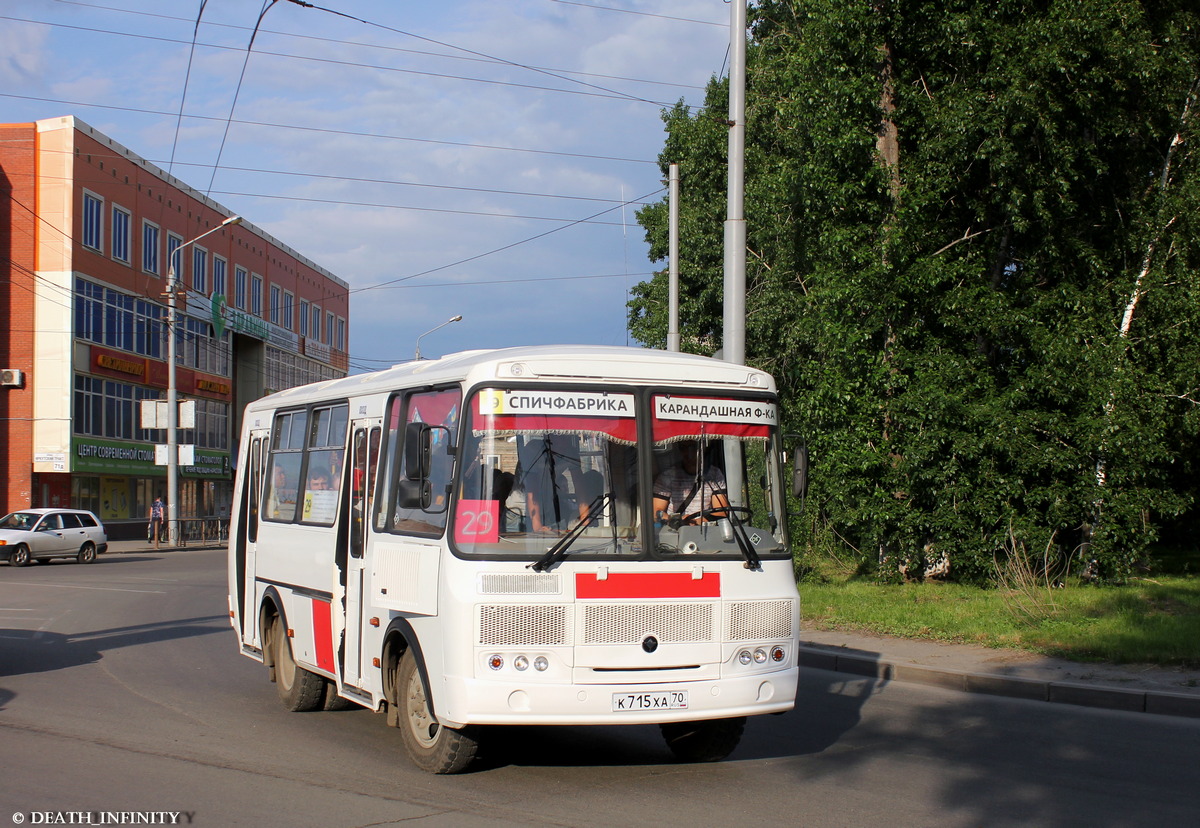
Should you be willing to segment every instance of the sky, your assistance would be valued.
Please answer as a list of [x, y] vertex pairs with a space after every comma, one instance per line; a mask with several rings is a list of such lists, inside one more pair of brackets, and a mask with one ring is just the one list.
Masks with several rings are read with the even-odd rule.
[[679, 101], [699, 107], [707, 81], [727, 68], [729, 5], [722, 0], [320, 0], [309, 7], [287, 0], [8, 0], [0, 4], [0, 123], [74, 115], [267, 232], [351, 285], [350, 364], [355, 374], [413, 358], [418, 337], [458, 314], [464, 318], [420, 339], [426, 358], [465, 349], [563, 343], [635, 346], [626, 329], [627, 292], [666, 262], [653, 263], [635, 214], [640, 204], [664, 198], [665, 184], [656, 162], [665, 138], [661, 111]]

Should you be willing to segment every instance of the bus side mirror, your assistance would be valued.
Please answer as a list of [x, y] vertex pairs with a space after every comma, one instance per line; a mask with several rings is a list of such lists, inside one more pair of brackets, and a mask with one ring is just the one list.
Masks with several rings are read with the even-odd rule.
[[424, 481], [429, 477], [432, 452], [432, 429], [428, 425], [418, 422], [413, 422], [406, 425], [404, 450], [405, 466], [405, 476], [410, 482]]
[[432, 487], [427, 477], [419, 480], [402, 479], [398, 482], [397, 493], [397, 505], [401, 508], [427, 510], [432, 503]]
[[807, 445], [799, 435], [789, 434], [784, 437], [789, 442], [798, 441], [799, 445], [793, 450], [792, 467], [792, 493], [794, 497], [803, 500], [806, 496], [807, 492], [809, 457]]

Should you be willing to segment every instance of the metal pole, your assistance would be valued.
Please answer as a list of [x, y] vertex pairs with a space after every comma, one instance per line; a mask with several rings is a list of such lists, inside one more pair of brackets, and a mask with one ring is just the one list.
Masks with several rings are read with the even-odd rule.
[[440, 329], [445, 326], [462, 320], [462, 315], [456, 315], [456, 316], [420, 335], [418, 337], [416, 341], [415, 356], [415, 360], [419, 360], [423, 359], [420, 348], [420, 341], [423, 337]]
[[667, 351], [680, 352], [679, 311], [679, 188], [680, 184], [678, 164], [672, 163], [669, 167], [669, 316], [667, 340]]
[[[173, 545], [177, 538], [178, 492], [177, 380], [176, 375], [176, 329], [177, 321], [176, 302], [177, 294], [175, 265], [173, 259], [169, 264], [167, 284], [168, 315], [167, 322], [168, 352], [167, 429], [167, 522], [168, 544]], [[174, 252], [180, 253], [182, 246]]]
[[724, 285], [723, 354], [726, 361], [743, 365], [745, 361], [745, 336], [746, 228], [744, 214], [744, 168], [747, 25], [746, 0], [734, 0], [731, 4], [730, 36], [729, 118], [727, 216], [724, 226]]
[[167, 511], [168, 542], [173, 545], [178, 542], [178, 437], [177, 433], [178, 415], [178, 400], [176, 367], [177, 355], [176, 335], [177, 317], [177, 295], [178, 289], [175, 262], [176, 255], [181, 263], [183, 250], [211, 234], [227, 226], [238, 224], [242, 221], [241, 216], [234, 216], [226, 219], [219, 225], [177, 247], [168, 263], [167, 289], [168, 311], [167, 323], [168, 347], [167, 430]]

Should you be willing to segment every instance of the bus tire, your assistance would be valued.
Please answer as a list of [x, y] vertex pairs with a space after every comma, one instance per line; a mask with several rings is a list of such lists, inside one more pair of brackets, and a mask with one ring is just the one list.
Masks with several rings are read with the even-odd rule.
[[322, 709], [325, 711], [339, 711], [348, 710], [358, 706], [355, 702], [339, 696], [336, 684], [332, 681], [327, 680], [324, 687]]
[[665, 742], [677, 759], [687, 762], [715, 762], [726, 758], [739, 744], [746, 722], [746, 717], [682, 722], [664, 723], [659, 726]]
[[452, 774], [464, 771], [475, 758], [478, 748], [475, 729], [469, 727], [457, 730], [442, 726], [434, 717], [413, 651], [410, 647], [402, 654], [395, 676], [395, 697], [398, 703], [397, 723], [406, 752], [414, 764], [424, 771], [437, 774]]
[[319, 709], [324, 703], [325, 679], [297, 665], [292, 655], [290, 643], [280, 616], [276, 615], [272, 620], [270, 637], [273, 653], [274, 672], [278, 695], [286, 709], [292, 712], [305, 712]]

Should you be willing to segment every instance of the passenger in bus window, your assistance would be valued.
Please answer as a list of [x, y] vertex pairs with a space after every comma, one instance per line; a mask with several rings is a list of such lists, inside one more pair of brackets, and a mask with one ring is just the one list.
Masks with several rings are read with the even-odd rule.
[[[288, 484], [286, 471], [282, 464], [276, 463], [274, 467], [268, 502], [267, 514], [272, 518], [278, 519], [282, 517], [282, 506], [286, 501], [286, 493]], [[292, 502], [294, 506], [294, 497]]]
[[728, 506], [726, 481], [722, 470], [710, 465], [701, 472], [701, 447], [696, 440], [685, 440], [677, 444], [677, 462], [660, 473], [655, 479], [653, 493], [653, 505], [656, 523], [691, 517], [690, 523], [704, 522], [713, 517], [719, 518], [724, 515], [718, 511], [715, 515], [711, 510], [719, 510]]
[[324, 491], [336, 488], [331, 485], [331, 477], [329, 471], [320, 467], [311, 470], [307, 490], [314, 491]]
[[559, 435], [547, 434], [529, 445], [533, 450], [526, 474], [520, 484], [525, 490], [529, 529], [536, 533], [548, 533], [568, 530], [587, 517], [589, 505], [603, 488], [603, 477], [596, 471], [584, 471], [575, 440]]

